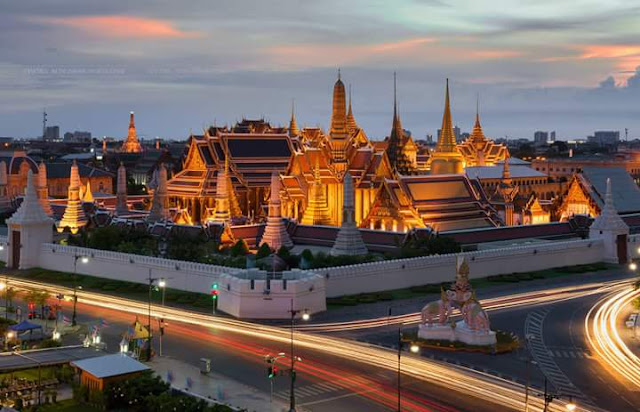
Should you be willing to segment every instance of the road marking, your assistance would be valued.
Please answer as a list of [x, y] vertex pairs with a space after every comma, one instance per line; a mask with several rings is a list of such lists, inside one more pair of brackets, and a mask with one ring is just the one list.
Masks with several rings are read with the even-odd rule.
[[527, 345], [533, 358], [537, 363], [540, 369], [556, 390], [566, 395], [569, 395], [579, 400], [582, 404], [593, 406], [593, 402], [574, 385], [558, 366], [554, 360], [554, 354], [562, 356], [555, 356], [557, 357], [575, 358], [573, 351], [557, 350], [553, 353], [548, 349], [544, 343], [543, 325], [545, 318], [551, 309], [545, 308], [530, 312], [525, 320], [525, 336], [533, 335], [534, 339], [527, 341]]

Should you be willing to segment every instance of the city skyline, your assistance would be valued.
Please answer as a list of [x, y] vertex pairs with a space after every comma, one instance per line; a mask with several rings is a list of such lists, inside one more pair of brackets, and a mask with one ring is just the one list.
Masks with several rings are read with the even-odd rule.
[[484, 129], [490, 137], [532, 138], [534, 130], [556, 130], [559, 138], [581, 138], [597, 130], [629, 130], [630, 137], [640, 136], [640, 123], [635, 103], [640, 95], [640, 47], [637, 43], [636, 8], [619, 1], [596, 5], [588, 1], [559, 4], [555, 2], [496, 2], [480, 5], [458, 1], [406, 1], [389, 5], [352, 2], [348, 8], [329, 2], [302, 4], [285, 1], [267, 5], [249, 2], [217, 4], [215, 10], [200, 3], [178, 8], [169, 2], [126, 5], [118, 2], [96, 5], [68, 1], [63, 4], [42, 3], [37, 7], [9, 3], [0, 19], [6, 33], [1, 40], [0, 85], [6, 102], [0, 110], [0, 135], [35, 137], [41, 134], [41, 111], [46, 107], [50, 123], [66, 130], [90, 130], [97, 136], [126, 137], [126, 113], [136, 111], [140, 136], [182, 138], [215, 122], [229, 125], [242, 118], [265, 118], [276, 124], [286, 125], [294, 98], [299, 125], [329, 127], [331, 88], [340, 66], [345, 83], [353, 85], [353, 114], [372, 139], [382, 139], [389, 133], [392, 114], [392, 75], [398, 71], [398, 95], [403, 124], [417, 139], [436, 132], [440, 125], [445, 77], [451, 80], [453, 122], [468, 132], [473, 126], [476, 94], [480, 94], [480, 108]]

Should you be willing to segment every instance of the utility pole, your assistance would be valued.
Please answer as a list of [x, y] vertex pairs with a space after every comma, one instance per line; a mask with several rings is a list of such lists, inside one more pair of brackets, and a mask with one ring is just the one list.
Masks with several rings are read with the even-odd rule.
[[42, 140], [45, 140], [46, 138], [46, 132], [47, 114], [46, 109], [43, 109], [43, 125]]

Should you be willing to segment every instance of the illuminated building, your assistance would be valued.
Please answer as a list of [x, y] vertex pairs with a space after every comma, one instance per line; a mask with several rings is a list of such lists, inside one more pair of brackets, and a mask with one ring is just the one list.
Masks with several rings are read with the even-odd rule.
[[430, 163], [430, 172], [432, 175], [445, 174], [458, 174], [463, 173], [464, 167], [464, 159], [458, 150], [453, 129], [450, 107], [449, 87], [447, 78], [445, 100], [445, 105], [442, 123], [442, 131], [440, 135], [435, 149], [431, 156]]
[[[416, 228], [432, 227], [438, 230], [453, 230], [472, 227], [493, 227], [503, 224], [478, 182], [462, 174], [464, 158], [457, 148], [453, 134], [447, 85], [443, 121], [443, 132], [430, 161], [432, 175], [421, 174], [417, 167], [417, 146], [402, 127], [395, 92], [392, 127], [389, 139], [383, 144], [373, 144], [357, 123], [340, 74], [333, 87], [331, 125], [326, 135], [320, 128], [298, 128], [293, 107], [288, 128], [274, 127], [262, 120], [244, 120], [231, 127], [209, 127], [202, 136], [191, 135], [183, 169], [168, 182], [168, 196], [174, 222], [186, 224], [200, 224], [223, 221], [233, 225], [267, 220], [271, 174], [276, 171], [281, 181], [280, 199], [282, 216], [304, 225], [342, 226], [345, 214], [344, 181], [347, 172], [353, 180], [353, 216], [356, 227], [403, 232]], [[483, 149], [496, 146], [485, 138]]]
[[586, 215], [592, 217], [599, 216], [605, 205], [605, 199], [607, 187], [607, 179], [611, 179], [615, 184], [612, 195], [615, 200], [617, 211], [622, 215], [640, 212], [640, 190], [630, 175], [622, 168], [615, 168], [585, 167], [582, 172], [574, 175], [559, 207], [557, 213], [559, 219], [564, 221], [575, 215]]
[[70, 180], [68, 191], [68, 196], [66, 206], [62, 219], [58, 223], [58, 231], [63, 232], [66, 228], [73, 234], [77, 233], [80, 228], [85, 226], [88, 222], [87, 217], [82, 207], [82, 201], [80, 197], [80, 190], [82, 186], [76, 162], [74, 161], [71, 167]]
[[514, 205], [513, 203], [518, 193], [519, 187], [513, 184], [510, 173], [508, 159], [505, 160], [503, 166], [503, 172], [501, 182], [497, 189], [496, 194], [502, 197], [504, 209], [504, 221], [507, 226], [514, 226]]
[[136, 131], [135, 127], [134, 114], [133, 110], [130, 114], [130, 119], [128, 131], [128, 135], [121, 148], [121, 152], [128, 153], [142, 153], [142, 146], [138, 140]]
[[396, 77], [394, 72], [394, 101], [392, 129], [387, 142], [388, 142], [386, 150], [391, 166], [395, 172], [404, 175], [416, 174], [417, 170], [417, 147], [411, 136], [406, 133], [403, 128], [398, 110], [396, 90]]
[[260, 242], [260, 246], [266, 243], [271, 249], [278, 251], [282, 246], [289, 248], [293, 247], [293, 243], [286, 229], [286, 226], [281, 216], [280, 187], [280, 179], [277, 173], [273, 173], [271, 181], [271, 193], [269, 203], [269, 214], [264, 233]]
[[495, 143], [491, 140], [486, 138], [483, 132], [480, 122], [480, 118], [478, 108], [476, 114], [475, 124], [472, 132], [468, 139], [458, 145], [458, 149], [464, 158], [465, 167], [484, 166], [495, 166], [498, 162], [503, 161], [509, 156], [508, 148], [504, 145]]

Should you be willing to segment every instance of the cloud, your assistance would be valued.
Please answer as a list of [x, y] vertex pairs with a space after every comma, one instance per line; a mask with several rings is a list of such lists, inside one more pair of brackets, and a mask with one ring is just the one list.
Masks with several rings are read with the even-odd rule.
[[97, 37], [151, 39], [184, 38], [200, 37], [202, 33], [184, 31], [177, 28], [170, 21], [165, 20], [122, 15], [104, 15], [100, 16], [84, 16], [62, 17], [51, 18], [45, 17], [33, 18], [29, 20], [50, 25], [67, 27], [78, 30]]

